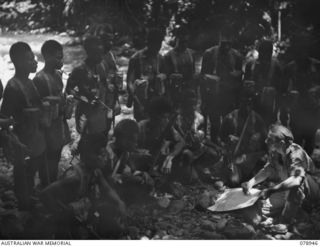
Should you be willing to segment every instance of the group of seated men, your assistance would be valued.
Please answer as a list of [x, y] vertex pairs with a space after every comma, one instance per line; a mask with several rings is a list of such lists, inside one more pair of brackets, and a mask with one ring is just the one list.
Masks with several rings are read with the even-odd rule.
[[[145, 48], [137, 52], [130, 58], [127, 76], [127, 107], [133, 107], [134, 119], [123, 119], [112, 129], [116, 116], [120, 110], [119, 96], [126, 93], [123, 87], [122, 75], [118, 70], [115, 57], [111, 51], [112, 45], [110, 35], [90, 36], [85, 39], [83, 46], [87, 56], [81, 65], [73, 69], [65, 88], [62, 80], [63, 46], [55, 40], [47, 40], [40, 49], [45, 62], [44, 68], [30, 81], [29, 74], [37, 71], [37, 62], [29, 45], [23, 41], [13, 44], [10, 49], [10, 58], [15, 67], [15, 74], [8, 82], [3, 93], [1, 109], [1, 142], [14, 166], [14, 187], [20, 210], [30, 210], [34, 205], [34, 197], [38, 196], [48, 211], [55, 216], [56, 236], [63, 238], [82, 221], [95, 222], [95, 232], [101, 236], [107, 237], [123, 228], [119, 219], [125, 218], [127, 205], [150, 199], [155, 191], [170, 192], [170, 186], [175, 180], [185, 184], [194, 182], [215, 183], [220, 180], [231, 187], [241, 186], [246, 194], [256, 185], [263, 184], [261, 196], [268, 201], [263, 205], [261, 212], [272, 215], [281, 212], [281, 221], [290, 223], [304, 202], [316, 202], [320, 197], [317, 168], [309, 156], [317, 145], [315, 138], [318, 127], [319, 85], [316, 68], [317, 60], [308, 57], [303, 48], [296, 50], [296, 59], [283, 68], [272, 55], [274, 45], [268, 40], [261, 41], [258, 58], [244, 64], [241, 53], [233, 49], [229, 33], [222, 33], [219, 44], [205, 51], [202, 61], [201, 70], [197, 75], [195, 53], [187, 47], [189, 35], [182, 27], [176, 34], [176, 46], [163, 56], [159, 54], [163, 38], [161, 31], [152, 28], [147, 35]], [[70, 142], [70, 132], [67, 122], [74, 114], [76, 129], [81, 136], [77, 149], [79, 160], [66, 168], [58, 179], [59, 163], [63, 147]], [[35, 187], [35, 174], [39, 172], [40, 186]], [[294, 136], [298, 141], [299, 145], [294, 142]], [[8, 127], [13, 124], [14, 130]]]

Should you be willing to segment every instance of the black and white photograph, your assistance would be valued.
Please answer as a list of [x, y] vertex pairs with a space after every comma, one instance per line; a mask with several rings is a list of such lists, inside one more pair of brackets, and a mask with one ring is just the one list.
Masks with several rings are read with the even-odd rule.
[[102, 242], [85, 242], [95, 240], [131, 243], [127, 240], [155, 240], [147, 244], [173, 242], [164, 240], [211, 240], [207, 244], [232, 242], [232, 246], [240, 245], [240, 240], [285, 244], [294, 239], [295, 246], [319, 246], [320, 235], [320, 0], [0, 0], [0, 245], [58, 245], [71, 246], [74, 241], [89, 245]]

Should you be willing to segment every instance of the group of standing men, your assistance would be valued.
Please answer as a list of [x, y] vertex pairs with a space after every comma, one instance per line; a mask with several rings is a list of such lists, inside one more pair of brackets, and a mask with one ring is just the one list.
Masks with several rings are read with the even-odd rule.
[[[236, 186], [248, 180], [261, 168], [257, 176], [242, 185], [245, 192], [255, 185], [272, 177], [277, 185], [263, 190], [263, 197], [284, 190], [290, 191], [291, 196], [287, 197], [283, 215], [286, 219], [295, 212], [309, 192], [301, 189], [312, 188], [312, 196], [320, 196], [319, 188], [306, 176], [315, 172], [315, 166], [307, 155], [313, 151], [315, 134], [318, 128], [318, 117], [320, 81], [316, 69], [317, 61], [309, 58], [302, 48], [297, 50], [296, 59], [283, 69], [273, 55], [273, 43], [267, 39], [260, 42], [258, 59], [245, 63], [241, 54], [232, 47], [231, 33], [221, 32], [219, 45], [206, 50], [203, 56], [200, 74], [196, 74], [196, 54], [188, 47], [189, 33], [181, 28], [176, 32], [176, 46], [163, 56], [159, 54], [164, 34], [157, 29], [151, 29], [147, 35], [145, 48], [137, 52], [130, 58], [127, 76], [128, 107], [133, 106], [135, 120], [124, 119], [114, 128], [111, 140], [108, 135], [116, 115], [120, 112], [119, 95], [124, 94], [122, 74], [118, 72], [115, 58], [111, 50], [110, 34], [104, 33], [86, 38], [83, 45], [87, 55], [82, 64], [74, 69], [69, 77], [65, 89], [62, 82], [63, 48], [57, 41], [49, 40], [44, 43], [41, 50], [45, 63], [44, 67], [31, 81], [28, 74], [36, 72], [37, 64], [30, 46], [23, 42], [16, 42], [10, 49], [10, 57], [15, 67], [15, 76], [8, 82], [4, 91], [1, 112], [2, 131], [10, 137], [10, 125], [14, 119], [14, 132], [18, 138], [19, 145], [13, 157], [15, 190], [20, 209], [31, 209], [32, 199], [36, 195], [34, 179], [38, 170], [41, 183], [40, 199], [49, 211], [55, 215], [56, 235], [64, 238], [68, 232], [64, 227], [76, 226], [83, 219], [95, 225], [95, 232], [101, 236], [116, 232], [115, 224], [121, 228], [116, 216], [124, 215], [126, 205], [149, 196], [156, 190], [168, 190], [172, 181], [187, 183], [197, 180], [212, 182], [221, 180], [231, 186]], [[59, 163], [63, 146], [70, 142], [70, 133], [66, 120], [71, 118], [74, 112], [76, 127], [81, 136], [78, 148], [80, 163], [69, 167], [57, 180]], [[293, 143], [293, 136], [307, 148], [308, 154], [298, 145]], [[285, 168], [280, 175], [272, 172], [280, 167]], [[311, 119], [307, 124], [301, 117]], [[276, 123], [268, 131], [267, 126]], [[259, 165], [267, 161], [266, 167]], [[207, 139], [208, 129], [211, 135]]]

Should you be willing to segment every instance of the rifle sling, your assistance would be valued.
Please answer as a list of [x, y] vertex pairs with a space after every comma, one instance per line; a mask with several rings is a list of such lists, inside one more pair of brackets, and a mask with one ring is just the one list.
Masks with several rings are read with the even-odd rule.
[[249, 120], [252, 114], [253, 114], [252, 111], [249, 113], [243, 128], [238, 142], [233, 153], [233, 155], [236, 155], [238, 152], [240, 148], [240, 146], [244, 137], [244, 135], [247, 129], [249, 122]]

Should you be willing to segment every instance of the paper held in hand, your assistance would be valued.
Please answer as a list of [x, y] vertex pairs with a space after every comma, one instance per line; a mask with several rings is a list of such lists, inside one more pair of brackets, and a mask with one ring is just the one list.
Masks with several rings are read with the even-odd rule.
[[260, 190], [256, 189], [251, 189], [249, 193], [250, 194], [244, 194], [242, 188], [235, 188], [233, 189], [228, 189], [222, 194], [221, 194], [214, 205], [208, 208], [208, 210], [215, 212], [219, 212], [228, 211], [245, 208], [251, 206], [258, 200], [259, 196]]

